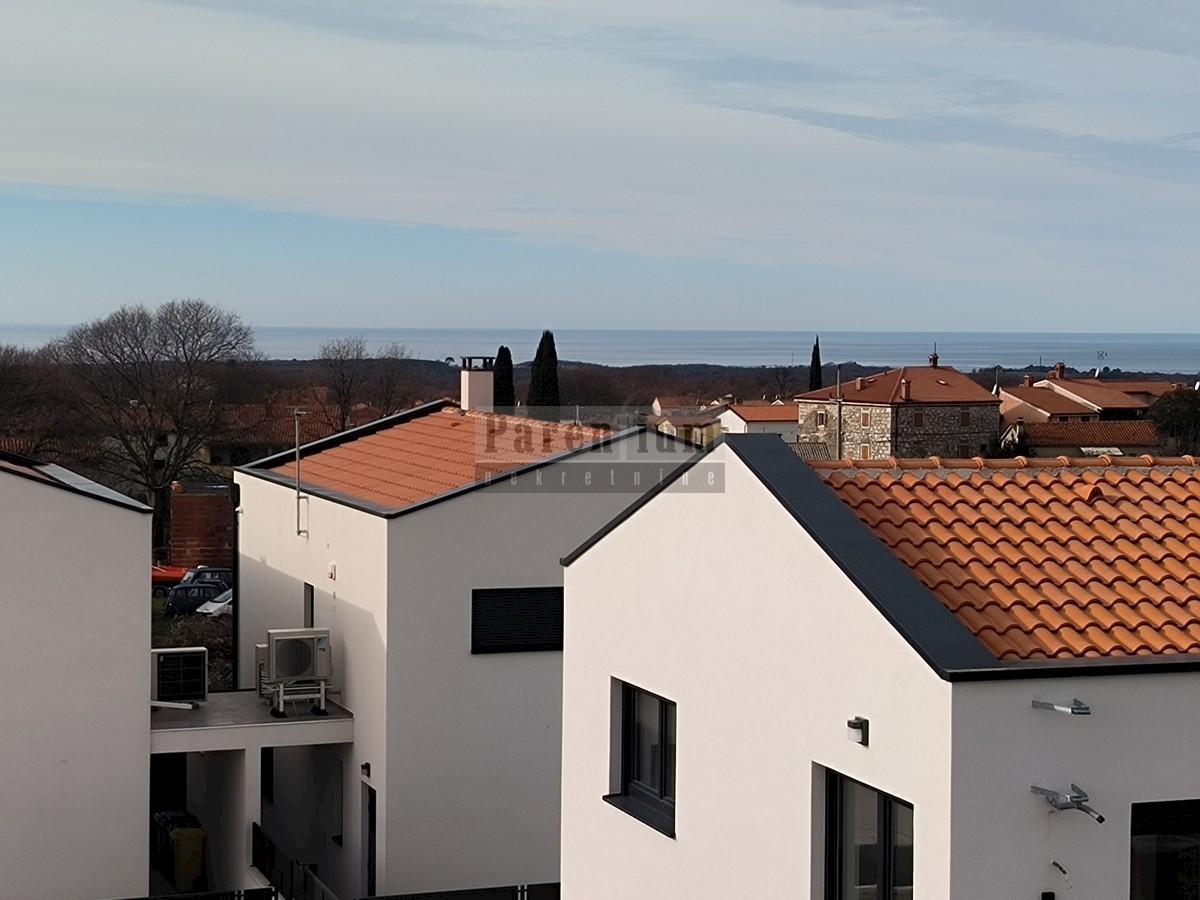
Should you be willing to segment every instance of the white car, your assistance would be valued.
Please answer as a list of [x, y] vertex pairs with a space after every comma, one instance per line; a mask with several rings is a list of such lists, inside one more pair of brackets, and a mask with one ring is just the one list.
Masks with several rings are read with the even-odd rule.
[[230, 589], [225, 591], [196, 609], [197, 614], [212, 616], [232, 615], [232, 609], [233, 591]]

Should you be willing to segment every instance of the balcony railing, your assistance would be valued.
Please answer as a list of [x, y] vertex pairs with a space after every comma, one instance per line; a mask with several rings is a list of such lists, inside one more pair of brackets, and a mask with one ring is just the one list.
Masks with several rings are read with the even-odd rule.
[[252, 827], [252, 865], [264, 875], [286, 900], [339, 900], [336, 896], [312, 871], [308, 865], [293, 860], [268, 837], [256, 821]]

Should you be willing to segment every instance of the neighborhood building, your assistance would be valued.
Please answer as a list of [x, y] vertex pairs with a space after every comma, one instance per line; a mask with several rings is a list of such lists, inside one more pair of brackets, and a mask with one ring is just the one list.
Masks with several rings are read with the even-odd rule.
[[0, 663], [0, 683], [4, 723], [0, 738], [0, 894], [33, 900], [145, 895], [149, 868], [147, 827], [150, 799], [149, 615], [151, 523], [149, 508], [60, 467], [0, 451], [0, 570], [4, 571], [5, 625], [11, 639]]
[[697, 452], [691, 446], [641, 426], [618, 433], [490, 413], [490, 369], [467, 360], [463, 372], [463, 404], [442, 400], [244, 467], [235, 476], [240, 489], [239, 673], [243, 689], [255, 685], [255, 647], [269, 628], [313, 626], [330, 628], [338, 703], [354, 715], [354, 741], [336, 746], [276, 750], [272, 757], [272, 800], [262, 806], [262, 827], [285, 854], [314, 864], [321, 879], [339, 897], [555, 883], [559, 881], [562, 577], [559, 559]]
[[[1193, 748], [1200, 705], [1200, 471], [1196, 459], [841, 461], [808, 465], [770, 435], [730, 435], [565, 558], [562, 828], [562, 896], [653, 897], [971, 898], [1184, 897], [1193, 889], [1200, 842], [1200, 788]], [[671, 591], [657, 589], [657, 560], [680, 555], [788, 562], [674, 571]], [[700, 491], [712, 479], [722, 491]]]
[[939, 366], [936, 352], [929, 357], [929, 366], [900, 368], [799, 395], [798, 401], [798, 440], [803, 443], [817, 441], [825, 443], [832, 459], [873, 459], [935, 456], [966, 458], [982, 454], [1000, 436], [999, 398], [953, 368]]
[[1021, 447], [1022, 455], [1042, 457], [1064, 457], [1131, 456], [1154, 455], [1160, 452], [1162, 443], [1154, 423], [1147, 419], [1129, 420], [1095, 420], [1089, 421], [1016, 422], [1005, 429], [1001, 439], [1001, 445]]
[[798, 422], [798, 411], [795, 403], [767, 403], [747, 404], [732, 404], [717, 415], [722, 433], [731, 434], [756, 433], [772, 433], [780, 435], [785, 441], [792, 443], [797, 442]]
[[[1027, 387], [1031, 381], [1033, 388], [1049, 390], [1068, 400], [1101, 419], [1133, 419], [1142, 417], [1158, 398], [1174, 390], [1182, 389], [1187, 386], [1163, 380], [1103, 380], [1095, 378], [1067, 379], [1064, 364], [1060, 362], [1050, 369], [1045, 379], [1032, 383], [1032, 376], [1026, 376]], [[1090, 421], [1086, 417], [1079, 421]]]

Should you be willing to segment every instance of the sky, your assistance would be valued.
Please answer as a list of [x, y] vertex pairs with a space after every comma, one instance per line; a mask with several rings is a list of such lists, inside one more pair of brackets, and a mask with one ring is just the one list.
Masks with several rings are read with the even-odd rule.
[[1191, 0], [1055, 0], [1051, 2], [838, 0], [494, 0], [3, 0], [0, 23], [0, 324], [71, 323], [96, 318], [121, 305], [196, 296], [236, 311], [251, 325], [378, 327], [487, 327], [1200, 332], [1196, 319], [1200, 236], [1200, 5]]

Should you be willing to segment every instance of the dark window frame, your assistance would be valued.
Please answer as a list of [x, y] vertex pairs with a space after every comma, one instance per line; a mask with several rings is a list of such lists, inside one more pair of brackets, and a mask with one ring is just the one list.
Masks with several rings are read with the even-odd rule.
[[[668, 729], [668, 711], [673, 712], [677, 721], [677, 704], [655, 693], [625, 682], [619, 682], [621, 694], [620, 733], [617, 737], [620, 767], [620, 791], [602, 797], [607, 802], [670, 838], [675, 839], [675, 745], [665, 739]], [[657, 784], [652, 785], [635, 779], [637, 739], [636, 716], [638, 695], [657, 701], [658, 707], [658, 742], [655, 746], [657, 769]], [[666, 790], [669, 782], [671, 786], [670, 793]]]
[[[471, 591], [471, 655], [502, 653], [563, 651], [563, 589], [560, 585], [511, 588], [476, 588]], [[498, 622], [497, 610], [502, 620], [505, 607], [522, 613], [521, 602], [529, 604], [522, 610], [531, 616], [522, 623], [517, 615], [511, 622]], [[525, 634], [517, 633], [523, 629]]]
[[842, 880], [843, 864], [842, 825], [843, 795], [846, 784], [854, 784], [873, 792], [877, 795], [876, 824], [877, 841], [883, 851], [878, 856], [877, 897], [891, 898], [897, 886], [894, 882], [896, 866], [894, 834], [894, 809], [897, 804], [914, 810], [913, 804], [831, 769], [825, 769], [825, 900], [843, 900], [847, 887]]
[[921, 409], [913, 412], [912, 419], [912, 424], [914, 428], [924, 428], [924, 413]]

